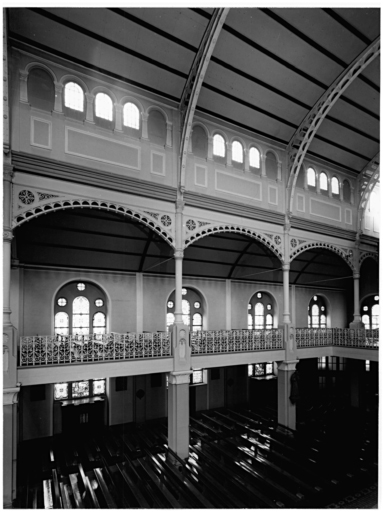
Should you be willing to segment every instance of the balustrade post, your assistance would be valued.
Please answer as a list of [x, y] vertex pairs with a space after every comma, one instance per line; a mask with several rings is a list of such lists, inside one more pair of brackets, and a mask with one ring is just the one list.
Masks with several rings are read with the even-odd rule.
[[12, 508], [13, 501], [16, 497], [17, 482], [16, 481], [17, 447], [17, 410], [18, 394], [20, 390], [19, 386], [3, 388], [3, 508]]

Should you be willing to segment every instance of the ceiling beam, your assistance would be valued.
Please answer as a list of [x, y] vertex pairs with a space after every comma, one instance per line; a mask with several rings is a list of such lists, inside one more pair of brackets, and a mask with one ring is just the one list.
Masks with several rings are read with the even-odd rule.
[[179, 107], [181, 115], [181, 128], [180, 159], [180, 175], [179, 186], [182, 194], [185, 186], [185, 176], [188, 147], [192, 124], [195, 110], [202, 85], [209, 62], [219, 35], [230, 8], [215, 8], [211, 17], [190, 70], [181, 98]]
[[362, 231], [362, 224], [366, 209], [368, 203], [372, 192], [376, 184], [379, 180], [380, 172], [380, 153], [377, 153], [373, 159], [369, 162], [360, 174], [358, 178], [358, 187], [359, 191], [360, 199], [358, 207], [357, 226], [357, 231], [360, 232]]
[[319, 99], [303, 120], [291, 139], [288, 146], [288, 165], [289, 177], [286, 194], [287, 210], [287, 216], [292, 216], [294, 194], [296, 182], [303, 161], [310, 145], [327, 114], [338, 99], [346, 91], [349, 86], [360, 74], [380, 53], [380, 37], [379, 37], [364, 50], [337, 78], [327, 90]]

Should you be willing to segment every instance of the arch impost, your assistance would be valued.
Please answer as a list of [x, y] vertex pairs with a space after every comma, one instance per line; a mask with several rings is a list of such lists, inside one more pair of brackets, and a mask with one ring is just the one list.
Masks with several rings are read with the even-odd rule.
[[289, 201], [289, 211], [293, 209], [293, 200], [296, 180], [308, 149], [320, 126], [333, 105], [349, 86], [359, 75], [380, 53], [380, 37], [378, 37], [338, 76], [332, 84], [319, 99], [304, 119], [292, 137], [287, 147], [288, 153], [288, 162], [289, 178], [288, 185], [291, 189]]
[[[25, 190], [25, 194], [22, 197], [32, 201], [25, 208], [15, 214], [12, 224], [13, 229], [28, 221], [43, 214], [64, 209], [83, 208], [106, 210], [127, 216], [144, 224], [163, 238], [174, 248], [174, 215], [169, 213], [165, 213], [146, 211], [141, 211], [136, 208], [130, 208], [114, 202], [95, 199], [74, 198], [63, 199], [59, 198], [53, 201], [51, 199], [58, 196], [36, 192]], [[50, 202], [41, 204], [36, 199], [37, 194], [38, 197], [45, 196], [50, 199]], [[38, 203], [35, 207], [30, 207], [34, 202]]]
[[358, 271], [354, 271], [353, 274], [353, 278], [356, 279], [360, 279], [360, 274], [359, 269]]
[[174, 252], [174, 258], [177, 259], [183, 259], [184, 255], [184, 250], [182, 249], [176, 249]]
[[13, 182], [12, 181], [14, 175], [14, 173], [13, 169], [14, 169], [13, 165], [12, 165], [5, 163], [3, 165], [3, 181]]
[[[229, 232], [246, 235], [264, 244], [277, 256], [280, 261], [284, 261], [283, 252], [283, 240], [281, 235], [258, 232], [250, 228], [242, 226], [227, 224], [221, 224], [213, 225], [208, 222], [203, 222], [192, 219], [186, 219], [186, 227], [187, 231], [185, 243], [185, 248], [192, 244], [197, 240], [206, 236], [221, 232]], [[196, 227], [198, 222], [199, 228]]]
[[3, 241], [6, 242], [10, 243], [12, 240], [14, 236], [13, 237], [13, 233], [12, 229], [8, 228], [4, 228], [3, 231]]

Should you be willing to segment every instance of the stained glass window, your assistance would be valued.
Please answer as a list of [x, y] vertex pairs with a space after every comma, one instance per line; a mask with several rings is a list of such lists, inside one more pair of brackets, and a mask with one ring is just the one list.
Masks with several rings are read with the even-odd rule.
[[104, 301], [101, 299], [96, 299], [95, 302], [96, 307], [102, 307], [104, 305]]
[[113, 120], [113, 103], [111, 97], [104, 93], [97, 93], [95, 100], [95, 114], [97, 117], [111, 121]]
[[123, 125], [132, 128], [139, 130], [140, 115], [139, 110], [136, 105], [130, 102], [124, 105], [123, 112]]
[[242, 144], [238, 141], [234, 141], [232, 145], [232, 160], [239, 163], [243, 163], [243, 149]]
[[93, 317], [93, 333], [96, 334], [105, 334], [106, 330], [106, 319], [105, 314], [101, 312], [97, 312]]
[[253, 376], [254, 368], [253, 364], [249, 364], [251, 365], [248, 365], [248, 377], [252, 377]]
[[323, 298], [319, 296], [314, 295], [309, 304], [308, 311], [309, 311], [308, 318], [308, 326], [311, 328], [327, 328], [327, 322], [326, 305]]
[[379, 296], [375, 296], [374, 299], [375, 301], [379, 301]]
[[255, 314], [254, 321], [255, 329], [263, 329], [264, 327], [264, 307], [262, 303], [257, 303], [255, 306]]
[[190, 324], [190, 304], [188, 300], [184, 299], [182, 301], [182, 315], [183, 323], [189, 326]]
[[254, 364], [254, 376], [261, 376], [265, 375], [265, 369], [263, 364], [261, 363], [259, 364]]
[[217, 156], [224, 157], [225, 157], [225, 142], [224, 138], [221, 135], [217, 134], [213, 136], [213, 154]]
[[63, 312], [60, 312], [55, 315], [55, 334], [64, 335], [68, 335], [69, 333], [69, 317], [67, 313]]
[[82, 296], [74, 298], [73, 305], [73, 314], [72, 318], [73, 328], [73, 334], [89, 334], [89, 302], [87, 298]]
[[365, 329], [370, 329], [370, 319], [369, 315], [366, 315], [366, 314], [362, 316], [362, 321], [365, 327]]
[[81, 291], [85, 290], [85, 284], [83, 283], [79, 283], [77, 284], [77, 288], [80, 292]]
[[66, 306], [67, 302], [68, 301], [64, 298], [60, 298], [57, 300], [57, 304], [62, 307]]
[[336, 177], [332, 177], [331, 182], [331, 186], [332, 194], [335, 195], [339, 195], [339, 181]]
[[364, 306], [363, 309], [363, 311], [368, 311], [368, 306]]
[[202, 330], [202, 315], [199, 313], [195, 313], [193, 316], [193, 326], [192, 328], [193, 332]]
[[89, 381], [82, 381], [78, 382], [73, 382], [72, 385], [72, 398], [77, 398], [88, 397], [89, 395]]
[[266, 363], [266, 375], [270, 375], [274, 373], [273, 370], [273, 363]]
[[169, 332], [169, 327], [174, 324], [175, 318], [174, 314], [172, 313], [167, 313], [166, 319], [167, 329]]
[[324, 356], [318, 358], [318, 369], [325, 370], [326, 368], [326, 357]]
[[251, 314], [248, 314], [248, 329], [252, 330], [253, 328], [253, 318]]
[[61, 400], [68, 399], [68, 383], [59, 383], [54, 385], [54, 399], [57, 400]]
[[248, 310], [251, 310], [252, 308], [252, 306], [250, 302], [248, 305]]
[[100, 395], [105, 394], [105, 379], [101, 379], [99, 380], [94, 380], [93, 383], [93, 395]]
[[369, 372], [370, 370], [370, 362], [371, 361], [367, 360], [365, 362], [365, 370]]
[[307, 184], [310, 186], [315, 187], [316, 185], [316, 174], [314, 169], [310, 167], [310, 168], [307, 169]]
[[68, 82], [65, 86], [64, 91], [64, 106], [79, 111], [84, 112], [84, 93], [81, 87], [76, 83], [72, 82]]
[[371, 323], [372, 329], [375, 329], [379, 327], [379, 306], [380, 305], [376, 304], [372, 306], [371, 311]]
[[272, 329], [273, 327], [273, 318], [271, 314], [267, 314], [266, 317], [266, 329]]
[[262, 293], [258, 292], [257, 294], [257, 298], [262, 298]]
[[328, 189], [328, 179], [326, 173], [322, 172], [320, 175], [320, 189], [323, 190], [327, 191]]
[[[202, 330], [203, 326], [203, 321], [204, 307], [200, 295], [194, 289], [182, 288], [182, 294], [183, 296], [181, 304], [182, 314], [182, 320], [185, 325], [188, 325], [193, 332]], [[170, 296], [167, 305], [167, 314], [166, 321], [168, 326], [174, 323], [174, 311], [173, 309], [175, 305], [174, 298], [175, 300], [175, 291]], [[185, 299], [187, 295], [188, 299]]]
[[254, 147], [252, 147], [250, 148], [249, 157], [249, 163], [250, 167], [259, 168], [260, 166], [260, 153], [258, 149]]

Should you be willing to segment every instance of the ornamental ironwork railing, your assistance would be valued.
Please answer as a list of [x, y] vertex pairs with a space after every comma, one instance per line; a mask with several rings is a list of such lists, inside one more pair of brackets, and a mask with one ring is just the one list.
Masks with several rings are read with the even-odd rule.
[[64, 335], [21, 337], [20, 342], [20, 366], [58, 365], [76, 363], [109, 361], [170, 357], [171, 353], [170, 335], [166, 331], [156, 333], [134, 333], [120, 334], [116, 333], [83, 335]]
[[221, 353], [260, 351], [284, 349], [283, 340], [283, 329], [269, 329], [267, 330], [235, 330], [213, 331], [197, 331], [191, 333], [191, 351], [192, 355]]
[[334, 346], [352, 348], [377, 349], [379, 348], [379, 329], [360, 329], [338, 328], [296, 328], [296, 342], [297, 348], [302, 348], [328, 346]]

